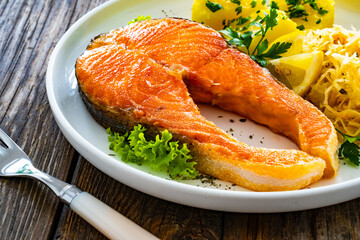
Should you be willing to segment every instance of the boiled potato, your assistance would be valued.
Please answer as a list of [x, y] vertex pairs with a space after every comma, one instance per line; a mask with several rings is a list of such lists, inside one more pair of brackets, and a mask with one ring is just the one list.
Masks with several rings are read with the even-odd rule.
[[304, 40], [305, 35], [304, 31], [298, 31], [300, 30], [287, 34], [286, 34], [274, 40], [269, 47], [272, 45], [277, 43], [288, 42], [292, 44], [290, 48], [288, 49], [286, 53], [281, 54], [281, 57], [286, 57], [299, 54], [303, 52], [302, 51]]
[[[268, 40], [269, 44], [280, 37], [287, 34], [299, 31], [295, 22], [291, 21], [286, 15], [283, 11], [278, 10], [277, 25], [272, 29], [270, 29], [266, 34], [264, 38]], [[258, 13], [254, 13], [251, 15], [251, 19], [256, 19], [257, 15], [263, 18], [265, 13], [269, 14], [270, 10], [266, 10], [261, 11]], [[250, 52], [254, 52], [253, 51], [257, 44], [260, 40], [261, 36], [259, 35], [260, 36], [255, 36], [252, 44], [250, 47]], [[248, 30], [255, 32], [259, 30], [260, 30], [260, 28], [256, 26], [251, 26]]]

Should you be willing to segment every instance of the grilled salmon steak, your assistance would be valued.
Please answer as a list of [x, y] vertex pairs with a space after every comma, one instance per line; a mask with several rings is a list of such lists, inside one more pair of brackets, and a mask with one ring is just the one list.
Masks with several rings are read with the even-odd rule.
[[[149, 135], [153, 135], [167, 128], [179, 142], [188, 143], [194, 159], [197, 163], [196, 168], [200, 171], [253, 190], [262, 191], [292, 190], [302, 188], [320, 179], [323, 175], [332, 176], [336, 174], [338, 167], [338, 160], [336, 156], [337, 140], [335, 131], [331, 123], [320, 111], [276, 81], [267, 71], [259, 66], [246, 55], [233, 48], [215, 31], [200, 24], [183, 19], [167, 18], [138, 22], [96, 37], [78, 59], [76, 65], [76, 75], [81, 95], [89, 111], [100, 124], [120, 132], [126, 132], [139, 123], [147, 127]], [[195, 103], [210, 103], [249, 118], [287, 136], [297, 142], [302, 151], [296, 150], [277, 150], [252, 147], [238, 141], [201, 116]]]

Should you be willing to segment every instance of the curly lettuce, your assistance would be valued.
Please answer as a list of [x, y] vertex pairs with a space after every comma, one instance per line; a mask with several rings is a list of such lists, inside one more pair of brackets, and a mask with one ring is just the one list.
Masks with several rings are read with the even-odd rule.
[[168, 130], [164, 130], [161, 135], [157, 135], [154, 141], [146, 139], [144, 133], [147, 129], [139, 124], [140, 125], [135, 126], [133, 130], [122, 135], [116, 132], [112, 132], [110, 128], [107, 129], [109, 145], [109, 149], [115, 152], [124, 162], [133, 163], [140, 165], [145, 164], [150, 164], [151, 169], [159, 171], [167, 171], [170, 177], [174, 179], [194, 179], [198, 174], [194, 166], [197, 162], [188, 161], [192, 158], [186, 144], [182, 144], [181, 149], [178, 142], [171, 141], [172, 135]]
[[137, 18], [133, 19], [132, 20], [128, 22], [128, 25], [133, 23], [146, 20], [150, 20], [151, 18], [151, 16], [147, 15], [149, 16], [141, 16], [140, 14]]

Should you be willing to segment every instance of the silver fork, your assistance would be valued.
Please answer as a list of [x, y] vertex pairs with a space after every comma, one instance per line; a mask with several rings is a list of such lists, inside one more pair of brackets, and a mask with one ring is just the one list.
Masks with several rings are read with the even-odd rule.
[[14, 141], [0, 128], [0, 177], [26, 177], [36, 179], [47, 185], [58, 197], [61, 201], [70, 206], [71, 209], [87, 221], [106, 236], [111, 239], [157, 239], [157, 238], [119, 213], [88, 193], [82, 191], [74, 185], [69, 184], [53, 177], [35, 168], [30, 159]]

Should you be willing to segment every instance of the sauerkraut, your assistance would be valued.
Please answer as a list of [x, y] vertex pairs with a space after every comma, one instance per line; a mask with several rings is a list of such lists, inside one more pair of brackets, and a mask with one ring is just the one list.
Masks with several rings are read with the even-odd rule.
[[360, 49], [360, 33], [354, 29], [347, 30], [340, 26], [318, 30], [311, 30], [307, 31], [304, 41], [303, 52], [324, 51], [324, 58], [322, 70], [320, 78], [311, 85], [310, 91], [306, 94], [305, 98], [311, 102], [324, 112], [327, 117], [332, 120], [336, 128], [347, 135], [356, 136], [360, 134]]

